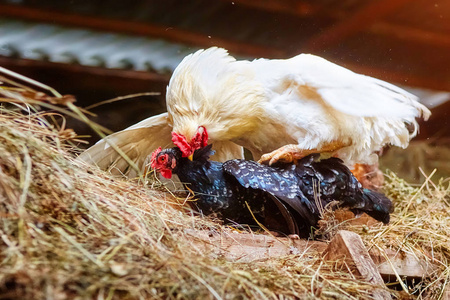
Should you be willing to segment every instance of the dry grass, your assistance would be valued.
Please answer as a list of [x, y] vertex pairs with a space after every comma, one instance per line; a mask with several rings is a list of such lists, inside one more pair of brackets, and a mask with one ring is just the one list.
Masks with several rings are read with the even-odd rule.
[[390, 248], [401, 253], [410, 253], [429, 263], [438, 264], [438, 270], [429, 278], [406, 287], [406, 282], [402, 286], [405, 292], [430, 299], [440, 299], [443, 286], [450, 278], [450, 269], [449, 265], [450, 255], [450, 215], [449, 211], [450, 205], [450, 179], [440, 179], [436, 185], [429, 176], [421, 186], [412, 186], [391, 171], [387, 176], [384, 189], [386, 194], [395, 203], [395, 210], [392, 214], [390, 225], [368, 228], [364, 226], [352, 226], [348, 229], [361, 234], [368, 248], [374, 247], [380, 249]]
[[[171, 194], [158, 191], [144, 182], [128, 182], [116, 179], [103, 172], [83, 166], [73, 158], [74, 149], [70, 143], [76, 137], [71, 131], [57, 126], [50, 122], [51, 116], [38, 111], [35, 104], [68, 114], [80, 114], [70, 102], [57, 97], [39, 97], [29, 89], [12, 89], [0, 85], [0, 99], [17, 105], [8, 104], [0, 109], [0, 298], [37, 299], [149, 299], [313, 299], [317, 297], [325, 299], [371, 299], [370, 292], [373, 288], [349, 273], [336, 271], [319, 257], [304, 255], [294, 255], [262, 262], [235, 263], [212, 257], [196, 246], [183, 231], [187, 229], [230, 230], [215, 223], [186, 213]], [[386, 184], [387, 193], [394, 200], [396, 208], [389, 226], [376, 225], [370, 228], [350, 225], [350, 229], [359, 232], [368, 247], [392, 248], [418, 253], [425, 259], [432, 260], [440, 264], [439, 270], [431, 278], [405, 288], [408, 293], [437, 299], [450, 273], [447, 262], [450, 257], [449, 181], [434, 185], [430, 179], [421, 187], [412, 187], [391, 173]], [[400, 297], [401, 293], [392, 290], [393, 296]], [[340, 226], [348, 229], [349, 225]]]
[[[394, 172], [400, 177], [412, 183], [419, 184], [424, 181], [426, 177], [424, 174], [431, 174], [436, 168], [436, 172], [434, 178], [446, 178], [450, 177], [450, 138], [442, 138], [432, 141], [425, 140], [411, 141], [408, 149], [403, 149], [394, 147], [390, 148], [385, 154], [381, 156], [380, 163], [380, 167], [383, 171], [386, 168]], [[421, 168], [423, 172], [420, 171]]]

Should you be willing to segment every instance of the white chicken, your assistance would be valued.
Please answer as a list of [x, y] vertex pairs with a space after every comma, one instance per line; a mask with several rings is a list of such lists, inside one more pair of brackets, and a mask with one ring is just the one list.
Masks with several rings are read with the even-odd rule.
[[377, 156], [374, 152], [389, 144], [405, 148], [418, 131], [417, 117], [429, 118], [430, 111], [416, 100], [415, 96], [393, 85], [374, 78], [358, 74], [314, 55], [302, 54], [286, 60], [259, 59], [252, 61], [238, 61], [223, 49], [214, 47], [204, 50], [200, 50], [185, 57], [175, 70], [168, 85], [166, 99], [168, 112], [147, 119], [122, 131], [112, 134], [81, 154], [81, 159], [105, 169], [115, 170], [131, 176], [136, 175], [128, 167], [128, 163], [110, 146], [111, 142], [119, 148], [143, 170], [147, 156], [160, 146], [168, 147], [172, 142], [182, 150], [184, 158], [191, 156], [195, 150], [212, 143], [216, 152], [213, 160], [222, 161], [243, 156], [243, 146], [251, 152], [255, 160], [271, 164], [277, 161], [292, 162], [314, 152], [332, 152], [350, 165], [357, 163], [371, 164], [377, 161]]

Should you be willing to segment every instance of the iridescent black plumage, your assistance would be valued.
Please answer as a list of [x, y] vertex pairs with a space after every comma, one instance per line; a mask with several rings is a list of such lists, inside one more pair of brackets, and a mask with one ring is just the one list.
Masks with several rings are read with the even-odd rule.
[[192, 161], [182, 156], [181, 152], [177, 147], [163, 150], [160, 155], [167, 154], [176, 160], [176, 164], [172, 171], [190, 190], [194, 191], [197, 201], [194, 202], [195, 206], [202, 214], [207, 215], [215, 214], [219, 218], [225, 221], [252, 225], [256, 224], [247, 207], [246, 200], [256, 218], [260, 221], [264, 219], [264, 204], [269, 201], [270, 195], [261, 190], [247, 189], [240, 185], [234, 177], [223, 170], [223, 164], [215, 161], [209, 161], [209, 155], [212, 147], [208, 146], [195, 152]]
[[[169, 158], [176, 159], [176, 164], [172, 171], [196, 193], [198, 209], [207, 215], [214, 213], [224, 220], [230, 220], [238, 223], [255, 224], [254, 220], [249, 211], [245, 202], [249, 205], [257, 219], [271, 229], [280, 230], [286, 233], [296, 233], [304, 237], [310, 236], [311, 226], [317, 226], [321, 213], [321, 209], [333, 201], [338, 201], [340, 207], [347, 207], [357, 214], [365, 212], [376, 219], [385, 223], [389, 223], [389, 213], [392, 208], [391, 201], [382, 194], [369, 190], [365, 190], [339, 158], [331, 158], [318, 161], [318, 155], [311, 155], [299, 160], [296, 165], [288, 165], [277, 167], [270, 167], [253, 161], [237, 160], [231, 160], [224, 163], [209, 161], [209, 155], [212, 147], [208, 146], [195, 152], [193, 161], [181, 156], [181, 152], [177, 147], [164, 150], [157, 155], [169, 154]], [[272, 226], [269, 220], [272, 214], [276, 214], [276, 218], [283, 219], [280, 226]]]

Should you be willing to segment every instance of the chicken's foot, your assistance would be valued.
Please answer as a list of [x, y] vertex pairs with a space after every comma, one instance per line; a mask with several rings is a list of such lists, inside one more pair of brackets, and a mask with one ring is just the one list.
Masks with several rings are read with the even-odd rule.
[[351, 142], [333, 141], [317, 149], [300, 149], [299, 145], [293, 144], [286, 145], [279, 148], [269, 153], [263, 155], [258, 162], [262, 164], [271, 165], [277, 162], [288, 163], [296, 162], [298, 160], [304, 157], [314, 153], [321, 153], [328, 152], [332, 154], [336, 151], [340, 149], [351, 145]]

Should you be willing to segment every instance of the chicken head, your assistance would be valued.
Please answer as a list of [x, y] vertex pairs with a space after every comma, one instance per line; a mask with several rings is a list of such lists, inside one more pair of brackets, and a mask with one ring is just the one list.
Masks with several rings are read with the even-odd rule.
[[171, 179], [172, 175], [172, 171], [176, 166], [176, 159], [172, 153], [168, 153], [167, 151], [163, 152], [162, 151], [161, 147], [157, 148], [152, 154], [151, 159], [151, 167], [155, 170], [159, 171], [163, 177], [168, 178], [166, 179]]

